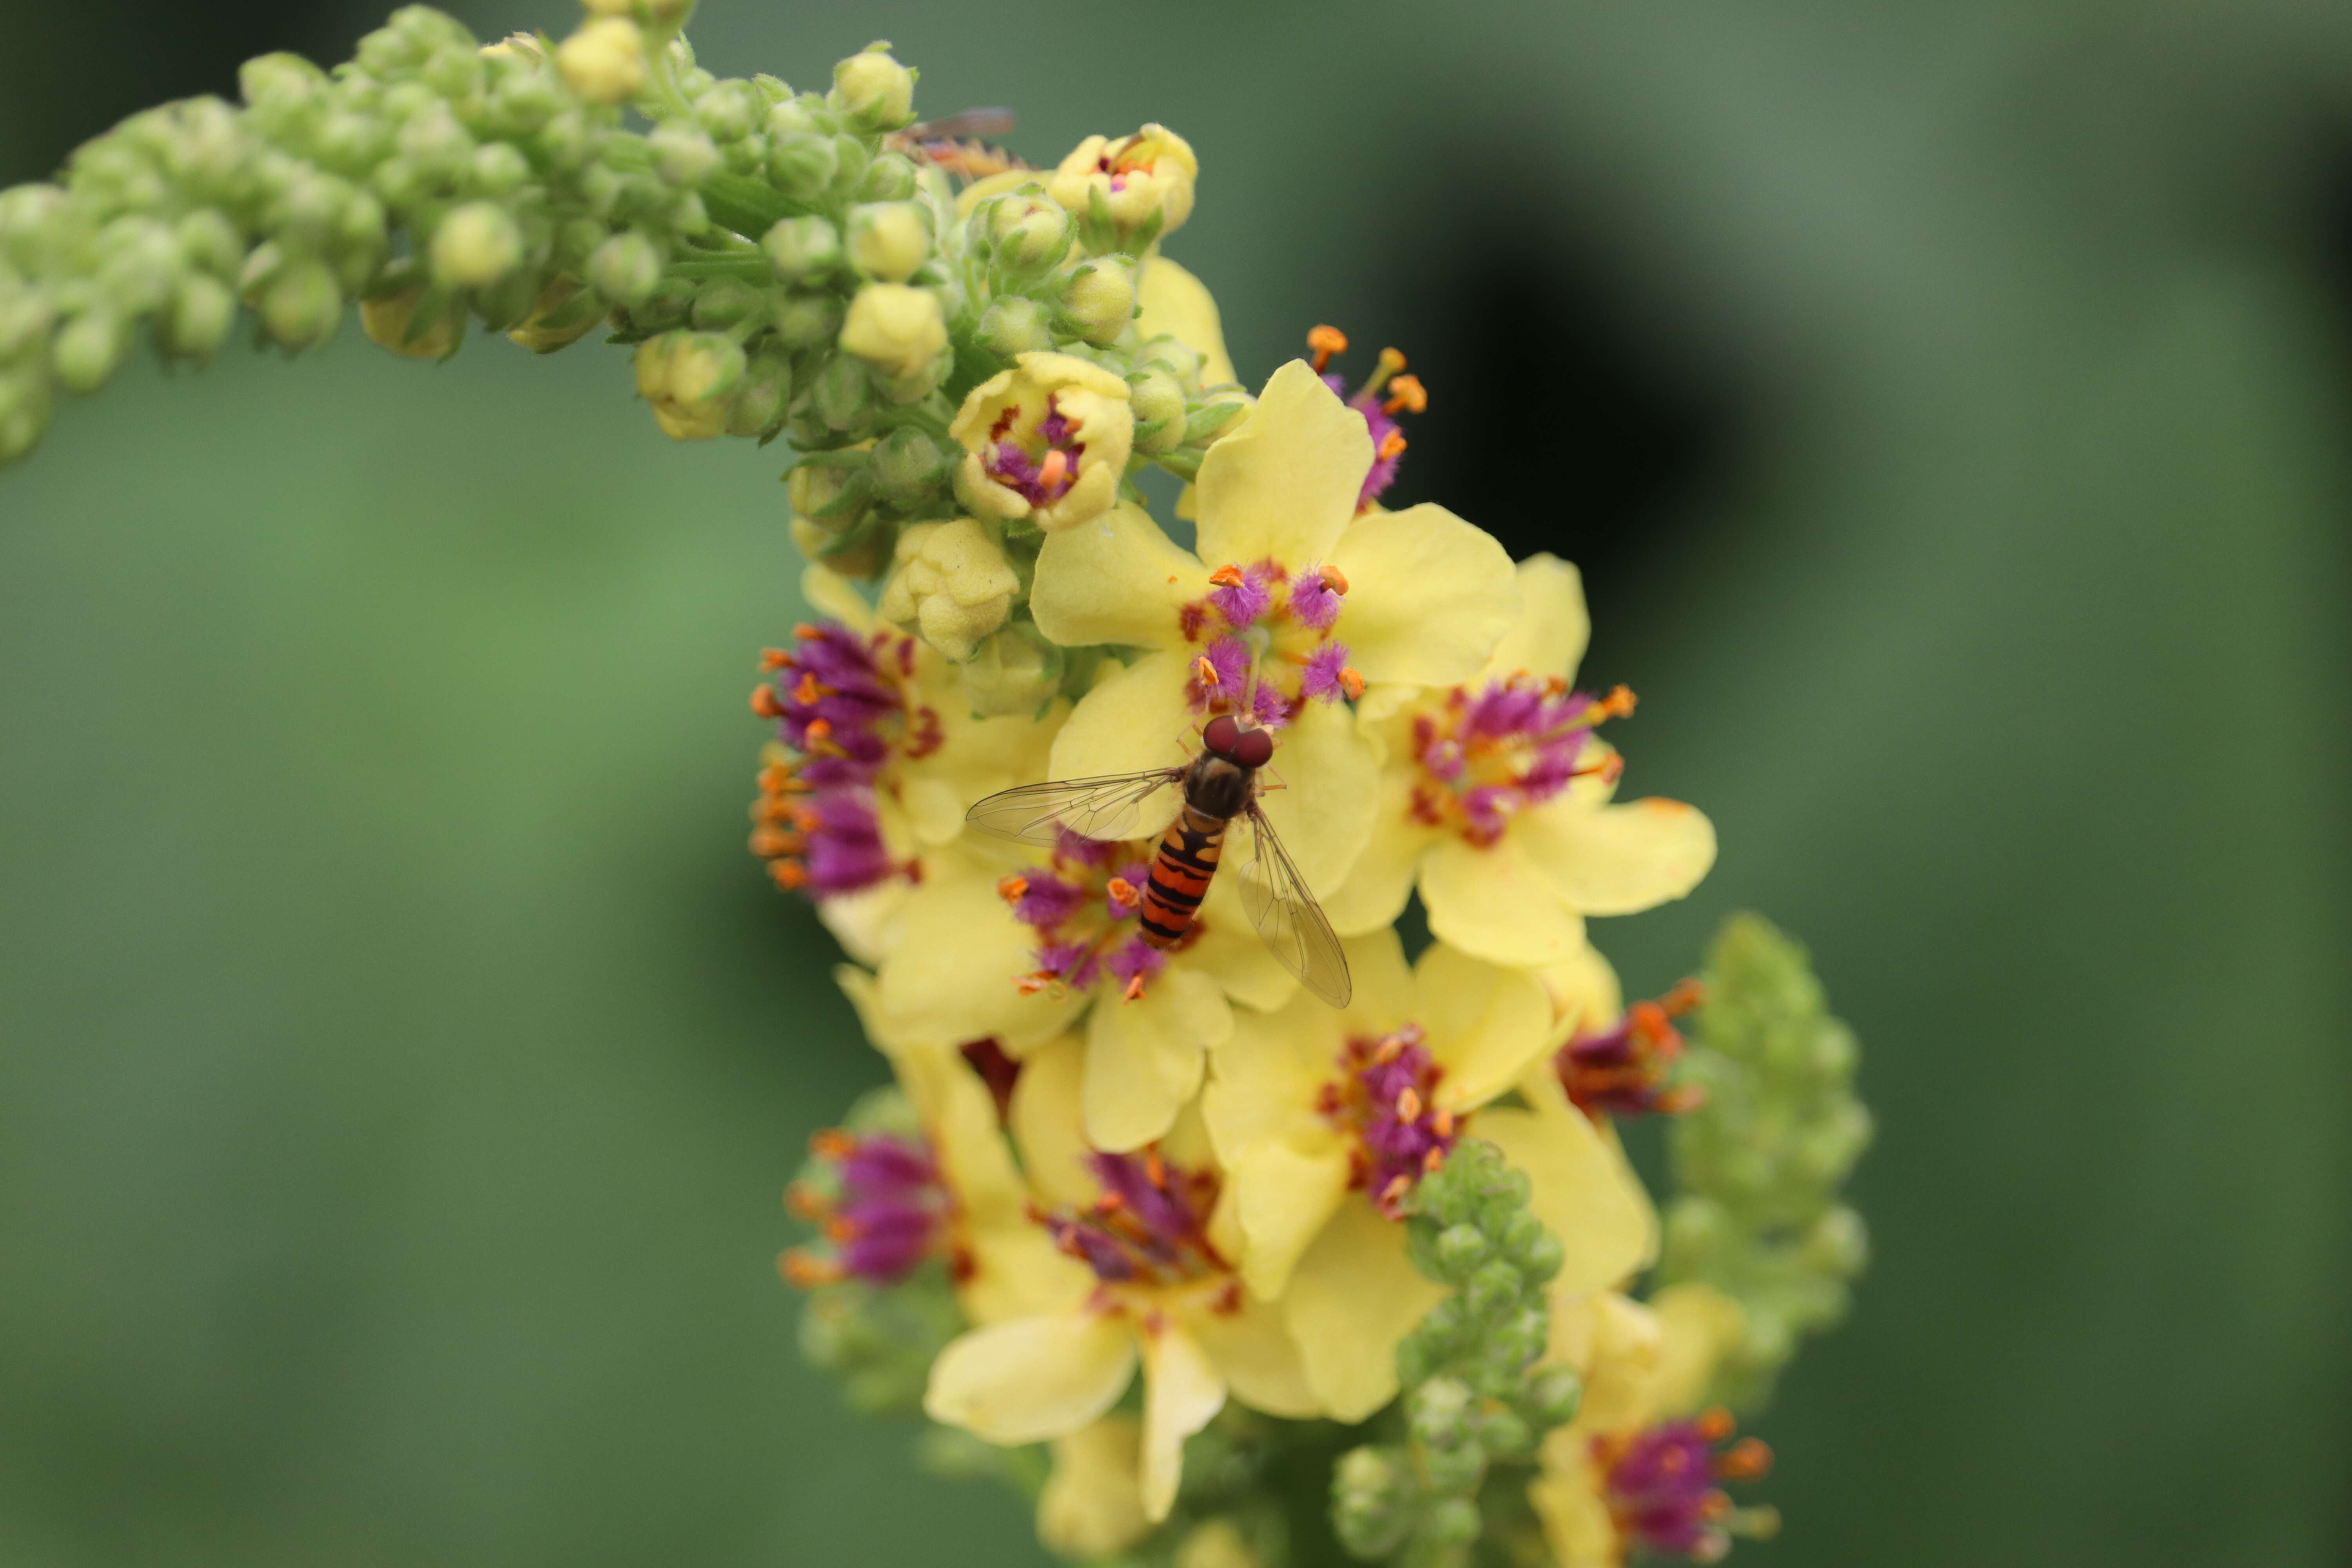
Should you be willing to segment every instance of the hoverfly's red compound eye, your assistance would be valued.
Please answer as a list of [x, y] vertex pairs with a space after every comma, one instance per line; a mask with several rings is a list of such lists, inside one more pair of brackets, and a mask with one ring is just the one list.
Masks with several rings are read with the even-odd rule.
[[1262, 729], [1252, 729], [1239, 732], [1227, 754], [1233, 762], [1245, 768], [1255, 769], [1265, 766], [1270, 760], [1274, 748], [1271, 731]]
[[1234, 761], [1234, 745], [1244, 737], [1239, 726], [1232, 715], [1219, 715], [1212, 720], [1204, 729], [1202, 739], [1206, 751], [1224, 760]]

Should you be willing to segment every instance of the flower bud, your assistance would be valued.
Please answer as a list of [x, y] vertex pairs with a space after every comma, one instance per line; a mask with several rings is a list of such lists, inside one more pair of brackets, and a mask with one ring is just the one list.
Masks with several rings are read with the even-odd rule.
[[26, 366], [13, 370], [0, 369], [0, 464], [10, 463], [32, 449], [43, 436], [53, 414], [53, 399], [46, 378]]
[[839, 300], [826, 295], [800, 295], [788, 298], [776, 312], [774, 331], [780, 341], [793, 349], [805, 349], [836, 341], [843, 324], [843, 308]]
[[848, 216], [848, 249], [852, 261], [869, 276], [892, 283], [904, 283], [929, 256], [931, 240], [926, 211], [914, 202], [885, 202], [853, 206]]
[[729, 435], [752, 437], [762, 434], [782, 420], [792, 388], [790, 361], [781, 353], [764, 353], [752, 360], [727, 405], [726, 426]]
[[359, 312], [364, 332], [376, 344], [404, 357], [440, 360], [455, 353], [462, 339], [465, 324], [463, 314], [445, 308], [421, 323], [415, 318], [426, 291], [421, 284], [394, 294], [362, 300]]
[[472, 156], [469, 183], [475, 194], [487, 198], [501, 199], [511, 195], [532, 179], [532, 170], [527, 158], [513, 145], [495, 141], [478, 147]]
[[769, 175], [782, 193], [799, 201], [814, 201], [830, 187], [839, 173], [840, 158], [834, 137], [812, 132], [779, 135], [774, 138], [769, 156]]
[[258, 310], [263, 325], [272, 337], [291, 351], [320, 346], [332, 338], [340, 323], [342, 301], [332, 273], [318, 260], [295, 260], [277, 268], [260, 292]]
[[814, 413], [829, 430], [846, 433], [863, 427], [871, 416], [873, 396], [872, 378], [864, 363], [847, 353], [831, 355], [820, 367], [810, 390]]
[[1072, 272], [1056, 299], [1056, 322], [1089, 343], [1105, 346], [1117, 339], [1135, 312], [1135, 291], [1131, 271], [1119, 262], [1098, 259], [1083, 264]]
[[109, 307], [98, 304], [70, 319], [54, 340], [54, 370], [58, 384], [69, 393], [85, 394], [97, 390], [118, 368], [131, 344], [129, 321]]
[[841, 347], [865, 360], [895, 383], [917, 379], [948, 346], [947, 331], [939, 299], [932, 291], [898, 283], [878, 282], [866, 285], [852, 299], [839, 338]]
[[523, 247], [522, 237], [512, 216], [502, 207], [488, 202], [471, 202], [450, 211], [435, 229], [429, 248], [435, 279], [449, 288], [481, 288], [496, 283], [521, 262]]
[[46, 295], [27, 289], [0, 285], [0, 365], [5, 365], [26, 353], [37, 342], [46, 338], [54, 323], [55, 305]]
[[1044, 641], [1033, 626], [1023, 622], [1006, 626], [982, 641], [958, 672], [962, 691], [975, 716], [989, 717], [1038, 714], [1057, 696], [1066, 660], [1062, 649]]
[[673, 185], [687, 186], [697, 184], [720, 167], [720, 154], [711, 137], [696, 124], [673, 121], [658, 125], [648, 138], [657, 170], [663, 179]]
[[959, 518], [950, 521], [915, 523], [901, 531], [894, 554], [898, 568], [880, 597], [877, 608], [882, 616], [920, 635], [924, 641], [946, 657], [959, 662], [971, 656], [980, 640], [1004, 624], [1021, 584], [989, 531], [972, 518]]
[[826, 218], [812, 215], [778, 220], [764, 236], [761, 246], [780, 280], [794, 285], [830, 270], [840, 263], [843, 254], [839, 233]]
[[560, 275], [546, 283], [524, 320], [506, 333], [511, 341], [537, 354], [553, 353], [570, 345], [595, 327], [606, 315], [603, 301], [574, 278]]
[[722, 279], [709, 282], [696, 294], [691, 310], [692, 325], [708, 331], [730, 329], [765, 311], [769, 299], [768, 293], [739, 279]]
[[209, 207], [196, 209], [183, 216], [173, 227], [184, 264], [225, 279], [234, 278], [245, 258], [247, 247], [243, 237], [225, 214]]
[[898, 129], [910, 121], [914, 75], [890, 55], [887, 42], [877, 41], [859, 53], [836, 63], [828, 104], [852, 122], [871, 132]]
[[171, 227], [152, 218], [126, 216], [108, 224], [98, 239], [102, 257], [99, 275], [100, 284], [114, 303], [126, 311], [135, 313], [150, 310], [161, 301], [177, 279], [183, 260], [177, 241]]
[[868, 201], [896, 201], [912, 197], [918, 187], [918, 173], [913, 163], [902, 154], [886, 152], [873, 159], [860, 176], [857, 194], [861, 199]]
[[990, 200], [978, 207], [971, 221], [976, 238], [984, 238], [1000, 274], [1011, 281], [1041, 275], [1062, 263], [1075, 240], [1076, 228], [1069, 214], [1045, 195], [1042, 187], [1033, 184]]
[[659, 249], [643, 235], [630, 232], [614, 235], [598, 247], [588, 261], [588, 280], [602, 295], [633, 310], [649, 300], [660, 283], [664, 261]]
[[891, 431], [876, 447], [873, 469], [877, 484], [884, 498], [903, 508], [910, 508], [932, 496], [949, 479], [952, 470], [950, 456], [930, 435], [910, 425]]
[[154, 330], [159, 349], [167, 356], [205, 362], [214, 355], [226, 340], [234, 321], [236, 300], [226, 286], [216, 278], [199, 274], [184, 279], [154, 319]]
[[723, 432], [726, 423], [725, 399], [741, 379], [747, 366], [742, 350], [726, 337], [707, 333], [670, 332], [640, 344], [634, 363], [639, 394], [652, 403], [658, 425], [675, 440], [708, 439]]
[[982, 314], [977, 327], [978, 342], [1001, 358], [1011, 359], [1028, 352], [1051, 350], [1050, 317], [1045, 306], [1018, 295], [1005, 295], [995, 299]]
[[722, 81], [697, 100], [694, 110], [696, 122], [718, 143], [738, 142], [751, 134], [760, 122], [766, 105], [757, 87], [747, 81]]
[[1169, 370], [1159, 364], [1148, 363], [1128, 377], [1136, 424], [1135, 437], [1139, 448], [1154, 454], [1172, 450], [1182, 442], [1185, 426], [1185, 396], [1181, 385]]
[[1006, 520], [1027, 518], [1047, 532], [1070, 528], [1102, 515], [1114, 504], [1132, 447], [1132, 416], [1127, 383], [1108, 371], [1075, 356], [1049, 353], [1021, 353], [1015, 369], [1001, 373], [970, 393], [950, 425], [950, 432], [966, 450], [957, 478], [958, 495], [977, 514]]
[[647, 69], [643, 34], [634, 22], [620, 16], [606, 16], [589, 21], [563, 42], [557, 53], [558, 68], [565, 83], [576, 96], [591, 103], [604, 105], [618, 104], [633, 97], [644, 84]]
[[1192, 207], [1198, 163], [1188, 142], [1160, 125], [1150, 124], [1117, 143], [1102, 136], [1090, 136], [1058, 166], [1047, 189], [1055, 200], [1079, 218], [1087, 245], [1099, 254], [1119, 249], [1137, 254], [1185, 222]]

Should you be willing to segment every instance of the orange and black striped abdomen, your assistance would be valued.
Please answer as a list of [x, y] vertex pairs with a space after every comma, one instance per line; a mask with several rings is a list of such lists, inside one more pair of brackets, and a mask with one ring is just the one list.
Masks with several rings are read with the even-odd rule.
[[1149, 946], [1165, 950], [1181, 940], [1192, 926], [1218, 865], [1226, 822], [1186, 806], [1160, 839], [1139, 914], [1140, 938]]

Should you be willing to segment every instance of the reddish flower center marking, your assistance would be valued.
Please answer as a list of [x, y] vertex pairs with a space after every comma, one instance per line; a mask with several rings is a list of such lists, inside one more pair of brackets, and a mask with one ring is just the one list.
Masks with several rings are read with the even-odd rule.
[[[1024, 994], [1090, 990], [1107, 979], [1118, 984], [1129, 1001], [1140, 996], [1148, 982], [1164, 970], [1168, 954], [1142, 942], [1137, 922], [1150, 869], [1143, 847], [1094, 840], [1063, 830], [1047, 867], [1000, 879], [997, 889], [1019, 921], [1036, 931], [1036, 970], [1016, 979]], [[1175, 952], [1196, 940], [1190, 932]]]
[[[823, 1250], [795, 1248], [780, 1258], [780, 1268], [788, 1281], [803, 1288], [851, 1279], [877, 1285], [894, 1284], [934, 1254], [950, 1253], [948, 1227], [954, 1207], [931, 1152], [923, 1141], [887, 1134], [856, 1134], [831, 1129], [812, 1139], [812, 1150], [824, 1170], [817, 1182], [796, 1182], [786, 1196], [794, 1213], [821, 1226], [827, 1247]], [[954, 1258], [960, 1278], [965, 1270], [961, 1258]]]
[[1603, 698], [1571, 690], [1558, 678], [1542, 681], [1523, 673], [1488, 684], [1483, 690], [1454, 687], [1437, 706], [1413, 715], [1411, 747], [1420, 771], [1407, 811], [1413, 819], [1430, 826], [1451, 828], [1476, 846], [1490, 846], [1502, 837], [1514, 816], [1559, 795], [1577, 777], [1597, 775], [1613, 783], [1622, 764], [1614, 752], [1587, 765], [1581, 759], [1599, 723], [1632, 713], [1635, 700], [1629, 689], [1620, 685]]
[[995, 419], [989, 435], [989, 445], [982, 464], [991, 477], [1024, 498], [1033, 506], [1043, 507], [1061, 499], [1075, 482], [1080, 459], [1087, 449], [1084, 443], [1076, 439], [1076, 426], [1060, 412], [1057, 395], [1048, 395], [1045, 414], [1026, 441], [1013, 438], [1013, 429], [1020, 416], [1017, 408], [1008, 407]]
[[1339, 1079], [1324, 1083], [1317, 1108], [1329, 1121], [1356, 1137], [1351, 1155], [1351, 1187], [1363, 1190], [1385, 1216], [1402, 1218], [1404, 1200], [1421, 1177], [1437, 1169], [1459, 1136], [1454, 1114], [1434, 1103], [1442, 1071], [1425, 1047], [1423, 1031], [1416, 1025], [1410, 1025], [1379, 1038], [1358, 1037], [1348, 1039], [1338, 1057]]
[[[1046, 1228], [1059, 1249], [1087, 1264], [1103, 1286], [1164, 1288], [1232, 1277], [1230, 1266], [1206, 1237], [1205, 1222], [1216, 1201], [1220, 1183], [1212, 1172], [1191, 1170], [1163, 1160], [1153, 1147], [1131, 1155], [1091, 1152], [1087, 1161], [1102, 1191], [1095, 1202], [1085, 1209], [1034, 1212], [1033, 1217]], [[1236, 1289], [1226, 1309], [1240, 1304]]]
[[1349, 663], [1349, 646], [1331, 636], [1349, 585], [1342, 574], [1327, 563], [1296, 575], [1283, 563], [1268, 559], [1249, 566], [1228, 562], [1211, 574], [1212, 592], [1179, 608], [1179, 624], [1187, 643], [1198, 646], [1185, 691], [1192, 711], [1204, 719], [1220, 714], [1248, 715], [1259, 726], [1272, 731], [1290, 723], [1309, 701], [1351, 700], [1362, 694], [1364, 679]]
[[1555, 1055], [1552, 1067], [1570, 1100], [1590, 1117], [1680, 1113], [1696, 1108], [1705, 1097], [1698, 1086], [1669, 1086], [1673, 1069], [1684, 1048], [1684, 1037], [1671, 1021], [1704, 1004], [1704, 989], [1696, 981], [1685, 979], [1661, 999], [1635, 1003], [1610, 1026], [1598, 1031], [1580, 1032]]
[[1731, 1415], [1717, 1408], [1693, 1419], [1663, 1424], [1632, 1435], [1594, 1438], [1592, 1455], [1604, 1474], [1607, 1503], [1621, 1537], [1627, 1544], [1653, 1553], [1711, 1563], [1727, 1552], [1734, 1536], [1765, 1537], [1778, 1529], [1778, 1513], [1768, 1508], [1738, 1510], [1717, 1481], [1758, 1479], [1769, 1471], [1771, 1457], [1768, 1447], [1751, 1436], [1717, 1451], [1735, 1428]]

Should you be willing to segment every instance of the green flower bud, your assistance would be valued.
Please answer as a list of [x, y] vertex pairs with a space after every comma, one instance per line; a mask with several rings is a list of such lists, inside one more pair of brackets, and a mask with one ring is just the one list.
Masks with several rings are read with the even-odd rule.
[[1043, 273], [1064, 261], [1076, 237], [1076, 226], [1069, 214], [1045, 196], [1041, 186], [1029, 184], [984, 203], [974, 214], [972, 223], [976, 239], [983, 240], [993, 255], [998, 267], [1007, 277], [1018, 279]]
[[1406, 1459], [1391, 1450], [1361, 1446], [1342, 1456], [1333, 1471], [1333, 1521], [1335, 1531], [1347, 1549], [1360, 1558], [1381, 1558], [1390, 1555], [1402, 1542], [1412, 1519], [1403, 1507], [1414, 1487]]
[[278, 267], [259, 295], [258, 309], [262, 323], [270, 335], [291, 351], [320, 346], [331, 339], [340, 325], [342, 301], [334, 277], [321, 262], [303, 258]]
[[462, 340], [466, 321], [462, 313], [446, 308], [446, 295], [439, 308], [420, 321], [417, 314], [427, 290], [420, 285], [392, 294], [362, 300], [359, 311], [363, 331], [374, 343], [404, 357], [439, 360], [455, 353]]
[[829, 114], [821, 117], [814, 106], [814, 100], [804, 99], [787, 99], [772, 106], [766, 117], [766, 130], [772, 139], [780, 140], [798, 135], [820, 134], [829, 138], [837, 128]]
[[1183, 390], [1171, 373], [1158, 364], [1148, 364], [1128, 377], [1136, 422], [1135, 439], [1138, 448], [1152, 453], [1168, 451], [1181, 444], [1184, 432], [1185, 398]]
[[1060, 326], [1088, 342], [1106, 346], [1118, 337], [1133, 316], [1136, 300], [1133, 279], [1129, 267], [1116, 260], [1099, 259], [1084, 263], [1072, 271], [1056, 298], [1056, 321]]
[[832, 222], [813, 215], [782, 219], [772, 226], [762, 240], [762, 247], [780, 280], [794, 285], [833, 269], [844, 258], [840, 237]]
[[960, 684], [973, 714], [983, 717], [1023, 715], [1034, 717], [1058, 694], [1066, 659], [1061, 649], [1043, 640], [1031, 625], [1018, 624], [1005, 626], [982, 641], [959, 670]]
[[324, 96], [331, 80], [320, 68], [295, 54], [280, 52], [261, 56], [246, 61], [238, 69], [240, 95], [247, 105], [279, 107], [308, 104]]
[[1822, 1215], [1805, 1235], [1800, 1256], [1808, 1267], [1836, 1279], [1850, 1279], [1859, 1274], [1866, 1265], [1868, 1257], [1867, 1229], [1861, 1216], [1852, 1208], [1837, 1206]]
[[697, 100], [694, 109], [696, 123], [717, 142], [727, 143], [741, 141], [758, 127], [767, 106], [757, 88], [748, 81], [722, 81]]
[[1007, 361], [1024, 353], [1051, 350], [1050, 316], [1045, 307], [1034, 300], [1017, 296], [1003, 296], [993, 300], [981, 317], [976, 334], [981, 345]]
[[1478, 1440], [1489, 1458], [1514, 1457], [1524, 1456], [1533, 1446], [1534, 1435], [1527, 1421], [1507, 1408], [1488, 1412], [1479, 1423]]
[[863, 51], [835, 64], [833, 88], [827, 103], [852, 123], [870, 131], [887, 131], [899, 128], [910, 121], [914, 74], [890, 56], [888, 43], [877, 40]]
[[536, 142], [540, 152], [558, 170], [578, 171], [598, 153], [605, 133], [583, 110], [576, 108], [560, 110], [541, 130]]
[[652, 241], [638, 233], [628, 232], [612, 236], [597, 247], [587, 264], [588, 281], [599, 293], [632, 310], [646, 303], [661, 282], [665, 258]]
[[853, 262], [865, 273], [886, 282], [904, 283], [929, 256], [931, 241], [927, 210], [914, 202], [885, 202], [853, 206], [847, 217], [848, 252]]
[[53, 398], [45, 377], [24, 366], [13, 371], [0, 370], [0, 464], [10, 463], [32, 449], [40, 440], [53, 414]]
[[566, 39], [558, 50], [557, 64], [565, 83], [576, 96], [592, 104], [609, 105], [626, 101], [642, 88], [647, 69], [643, 34], [635, 23], [624, 17], [607, 16], [590, 21]]
[[1497, 1258], [1479, 1266], [1470, 1279], [1464, 1292], [1469, 1310], [1478, 1317], [1491, 1317], [1507, 1310], [1517, 1303], [1522, 1291], [1522, 1276], [1508, 1261]]
[[[490, 118], [499, 129], [510, 134], [527, 135], [543, 128], [561, 112], [564, 102], [553, 80], [540, 69], [506, 72], [488, 93], [488, 108]], [[531, 41], [536, 54], [536, 40]]]
[[813, 132], [775, 135], [769, 157], [769, 174], [774, 185], [786, 195], [801, 201], [814, 201], [832, 185], [839, 171], [838, 147], [834, 138]]
[[1425, 1515], [1421, 1531], [1421, 1540], [1440, 1550], [1465, 1548], [1477, 1540], [1483, 1529], [1483, 1520], [1476, 1503], [1468, 1498], [1452, 1497], [1436, 1501]]
[[827, 295], [798, 295], [788, 298], [775, 312], [774, 331], [780, 341], [793, 349], [805, 349], [835, 342], [842, 328], [845, 309], [838, 300]]
[[545, 285], [523, 320], [507, 333], [510, 340], [536, 353], [551, 353], [570, 345], [604, 320], [604, 301], [593, 290], [584, 289], [577, 279], [560, 275]]
[[26, 355], [36, 343], [45, 339], [54, 322], [55, 306], [46, 295], [27, 289], [0, 285], [0, 366]]
[[841, 133], [833, 138], [837, 169], [832, 184], [835, 194], [846, 195], [857, 191], [873, 155], [866, 144], [855, 135]]
[[873, 467], [877, 485], [884, 498], [906, 510], [926, 500], [945, 487], [952, 472], [950, 454], [929, 434], [911, 426], [892, 430], [876, 447]]
[[177, 279], [184, 260], [171, 227], [152, 218], [127, 216], [111, 221], [100, 234], [99, 244], [103, 257], [99, 272], [100, 286], [120, 309], [134, 314], [150, 310], [161, 301]]
[[246, 258], [247, 247], [243, 236], [225, 214], [207, 206], [185, 213], [174, 225], [174, 233], [184, 263], [224, 279], [236, 278]]
[[1434, 1250], [1434, 1261], [1444, 1279], [1457, 1286], [1467, 1280], [1471, 1273], [1486, 1256], [1488, 1248], [1486, 1237], [1473, 1226], [1456, 1225], [1448, 1227], [1437, 1236]]
[[490, 142], [477, 149], [471, 160], [470, 184], [477, 195], [492, 199], [508, 197], [530, 181], [533, 170], [521, 152], [506, 142]]
[[692, 122], [670, 121], [658, 125], [648, 139], [655, 159], [656, 166], [664, 180], [674, 185], [689, 186], [698, 184], [719, 168], [720, 153], [709, 135]]
[[1202, 360], [1200, 354], [1175, 338], [1162, 335], [1150, 340], [1141, 346], [1139, 357], [1142, 362], [1160, 365], [1167, 369], [1185, 388], [1199, 387], [1202, 372]]
[[1555, 1364], [1536, 1369], [1528, 1375], [1521, 1404], [1530, 1421], [1540, 1429], [1563, 1425], [1574, 1418], [1582, 1399], [1582, 1383], [1573, 1367]]
[[872, 407], [872, 384], [865, 364], [851, 353], [831, 356], [820, 368], [811, 388], [814, 408], [824, 424], [833, 431], [846, 432], [861, 428], [870, 417]]
[[708, 330], [725, 330], [764, 313], [768, 303], [768, 294], [737, 279], [722, 279], [707, 283], [695, 297], [689, 317], [696, 327]]
[[106, 306], [94, 306], [69, 320], [55, 339], [53, 350], [55, 373], [59, 384], [69, 393], [85, 394], [95, 391], [109, 379], [127, 353], [132, 341], [128, 320]]
[[402, 129], [396, 142], [397, 152], [436, 181], [456, 181], [468, 170], [476, 147], [473, 140], [446, 103], [436, 102], [411, 119]]
[[504, 208], [488, 202], [470, 202], [447, 213], [434, 231], [429, 250], [435, 278], [445, 286], [454, 288], [479, 288], [497, 283], [522, 261], [523, 239], [514, 220]]
[[913, 196], [918, 187], [918, 172], [912, 161], [898, 153], [887, 152], [877, 156], [866, 167], [860, 179], [857, 194], [865, 201], [898, 201]]
[[789, 360], [780, 353], [766, 353], [752, 360], [727, 407], [727, 433], [742, 437], [761, 435], [782, 420], [791, 394], [792, 381]]

